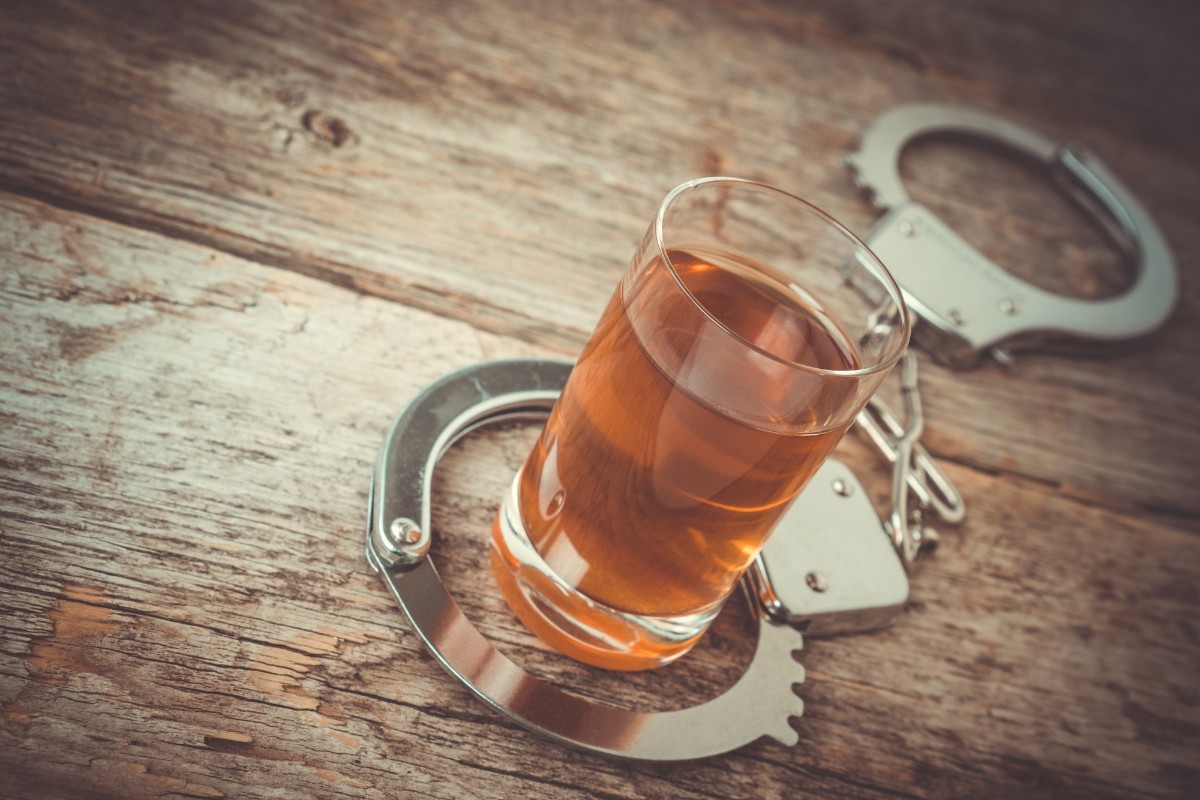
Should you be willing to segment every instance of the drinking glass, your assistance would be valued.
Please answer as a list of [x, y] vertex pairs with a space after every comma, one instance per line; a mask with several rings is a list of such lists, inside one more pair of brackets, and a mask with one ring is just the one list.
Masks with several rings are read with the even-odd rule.
[[534, 447], [503, 500], [493, 525], [491, 554], [494, 576], [511, 609], [546, 643], [576, 660], [611, 669], [644, 669], [668, 663], [686, 653], [702, 635], [764, 544], [773, 526], [826, 458], [907, 347], [912, 322], [896, 283], [864, 243], [820, 208], [776, 188], [737, 178], [708, 178], [689, 181], [667, 194], [592, 335]]

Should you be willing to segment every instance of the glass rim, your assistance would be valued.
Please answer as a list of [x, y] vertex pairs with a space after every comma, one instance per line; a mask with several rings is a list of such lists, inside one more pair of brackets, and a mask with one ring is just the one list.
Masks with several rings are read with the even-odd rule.
[[[747, 347], [779, 363], [815, 374], [839, 377], [855, 377], [866, 376], [894, 367], [907, 349], [911, 339], [913, 320], [902, 291], [888, 269], [866, 243], [835, 218], [817, 206], [780, 188], [754, 180], [732, 177], [713, 176], [689, 180], [671, 190], [659, 205], [654, 224], [655, 238], [660, 257], [666, 265], [673, 279], [693, 305], [710, 321], [731, 337], [741, 342]], [[798, 204], [829, 225], [870, 258], [859, 262], [884, 286], [895, 305], [899, 308], [903, 325], [903, 335], [894, 352], [871, 366], [852, 370], [826, 369], [787, 359], [761, 347], [730, 328], [711, 313], [708, 309], [692, 292], [683, 280], [669, 257], [664, 235], [664, 218], [667, 210], [676, 199], [697, 188], [715, 184], [724, 184], [763, 190]]]

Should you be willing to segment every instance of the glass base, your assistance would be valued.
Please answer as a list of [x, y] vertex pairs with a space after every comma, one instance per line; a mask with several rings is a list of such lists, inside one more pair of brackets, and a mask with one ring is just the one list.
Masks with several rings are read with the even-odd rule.
[[664, 617], [633, 614], [604, 605], [578, 591], [554, 573], [532, 545], [520, 516], [517, 497], [519, 473], [493, 522], [491, 554], [492, 569], [501, 592], [509, 606], [523, 623], [551, 647], [576, 660], [610, 670], [643, 670], [665, 665], [687, 653], [698, 640], [718, 613], [723, 603], [718, 603], [699, 613]]

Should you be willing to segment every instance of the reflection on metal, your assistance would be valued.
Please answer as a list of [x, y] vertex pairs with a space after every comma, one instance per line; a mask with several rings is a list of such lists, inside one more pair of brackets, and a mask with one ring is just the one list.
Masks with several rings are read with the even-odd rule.
[[[767, 736], [793, 746], [799, 739], [789, 720], [802, 714], [803, 704], [793, 687], [804, 681], [804, 669], [793, 656], [802, 646], [801, 629], [814, 635], [869, 630], [890, 623], [909, 593], [906, 572], [867, 493], [847, 466], [829, 459], [785, 516], [742, 584], [759, 628], [754, 657], [741, 678], [721, 696], [691, 708], [664, 712], [641, 712], [608, 706], [569, 694], [531, 675], [500, 653], [467, 619], [445, 589], [428, 554], [433, 471], [441, 457], [457, 439], [483, 426], [508, 420], [540, 420], [550, 411], [572, 367], [565, 362], [516, 360], [480, 364], [446, 376], [421, 392], [397, 419], [386, 438], [373, 477], [368, 515], [367, 559], [393, 593], [414, 630], [441, 665], [483, 701], [529, 729], [580, 749], [637, 759], [688, 760], [725, 752]], [[911, 454], [902, 453], [907, 429], [877, 402], [860, 416], [860, 426], [889, 460], [916, 501], [949, 519], [962, 516], [962, 500], [910, 433]]]
[[[878, 118], [863, 135], [859, 151], [845, 157], [858, 185], [870, 191], [877, 207], [888, 212], [865, 239], [900, 284], [909, 305], [925, 322], [914, 331], [914, 340], [944, 364], [958, 369], [973, 367], [987, 353], [1005, 363], [1014, 349], [1067, 341], [1100, 345], [1145, 336], [1164, 325], [1175, 305], [1179, 288], [1175, 262], [1157, 225], [1129, 190], [1096, 159], [992, 115], [950, 106], [916, 104], [897, 107]], [[905, 145], [918, 137], [938, 133], [960, 134], [999, 143], [1042, 165], [1054, 182], [1091, 217], [1136, 273], [1135, 282], [1123, 296], [1104, 300], [1072, 299], [1041, 290], [991, 262], [922, 205], [909, 199], [899, 174], [899, 158]]]
[[372, 485], [367, 552], [368, 562], [382, 575], [415, 631], [442, 666], [484, 702], [533, 731], [577, 748], [631, 758], [667, 761], [693, 759], [725, 752], [766, 736], [793, 746], [799, 737], [788, 721], [803, 712], [803, 704], [792, 687], [804, 680], [804, 669], [792, 655], [803, 646], [800, 632], [760, 615], [759, 636], [753, 660], [738, 682], [721, 696], [692, 708], [663, 712], [641, 712], [603, 705], [570, 694], [531, 675], [496, 650], [468, 620], [445, 589], [428, 555], [411, 564], [390, 545], [389, 521], [401, 518], [418, 519], [421, 532], [430, 530], [430, 490], [435, 463], [452, 443], [473, 429], [499, 421], [541, 417], [549, 411], [570, 370], [569, 364], [529, 360], [486, 363], [449, 375], [422, 392], [398, 418], [385, 441]]

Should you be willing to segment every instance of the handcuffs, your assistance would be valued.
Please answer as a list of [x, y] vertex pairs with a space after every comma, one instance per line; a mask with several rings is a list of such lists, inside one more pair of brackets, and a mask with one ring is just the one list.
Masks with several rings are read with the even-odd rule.
[[[938, 105], [916, 104], [898, 107], [882, 115], [865, 132], [858, 151], [844, 158], [858, 185], [871, 193], [875, 206], [887, 213], [864, 239], [893, 275], [920, 321], [914, 331], [914, 341], [942, 364], [958, 370], [975, 366], [986, 353], [1005, 363], [1012, 349], [1041, 346], [1057, 339], [1077, 344], [1103, 344], [1145, 337], [1163, 325], [1176, 304], [1178, 281], [1174, 259], [1157, 225], [1129, 190], [1099, 160], [995, 116], [968, 109]], [[952, 133], [996, 142], [1039, 164], [1059, 188], [1080, 205], [1135, 270], [1134, 284], [1120, 297], [1102, 300], [1080, 300], [1053, 294], [1026, 283], [987, 259], [926, 208], [908, 197], [899, 174], [899, 159], [904, 146], [915, 138], [936, 133]]]
[[[800, 740], [790, 720], [803, 714], [803, 703], [792, 688], [804, 680], [804, 668], [794, 657], [808, 636], [868, 631], [889, 625], [908, 599], [908, 572], [924, 547], [937, 542], [936, 533], [923, 522], [927, 513], [953, 525], [965, 516], [963, 499], [919, 442], [923, 424], [914, 355], [907, 353], [898, 368], [905, 413], [900, 418], [880, 399], [871, 399], [854, 426], [893, 467], [889, 513], [881, 518], [851, 468], [833, 458], [825, 463], [778, 525], [741, 584], [759, 631], [754, 656], [739, 680], [722, 695], [693, 707], [646, 713], [604, 705], [566, 692], [530, 674], [499, 652], [464, 615], [443, 585], [431, 560], [431, 486], [437, 462], [456, 441], [481, 427], [516, 420], [540, 420], [547, 415], [572, 368], [569, 363], [532, 359], [486, 362], [449, 374], [423, 390], [397, 418], [385, 439], [372, 479], [365, 558], [390, 589], [415, 632], [442, 667], [484, 702], [526, 728], [575, 748], [629, 758], [664, 761], [693, 759], [726, 752], [767, 736], [789, 746]], [[1145, 336], [1165, 322], [1176, 301], [1177, 285], [1174, 262], [1160, 232], [1140, 204], [1099, 162], [991, 115], [952, 107], [913, 105], [887, 112], [866, 131], [859, 151], [845, 160], [885, 214], [865, 240], [890, 269], [920, 320], [913, 339], [941, 363], [960, 370], [978, 364], [983, 356], [1060, 337], [1103, 342]], [[1120, 250], [1138, 269], [1134, 284], [1123, 297], [1101, 301], [1075, 301], [1039, 290], [991, 263], [904, 192], [897, 168], [901, 149], [915, 137], [946, 130], [996, 140], [1042, 162], [1105, 227]]]

